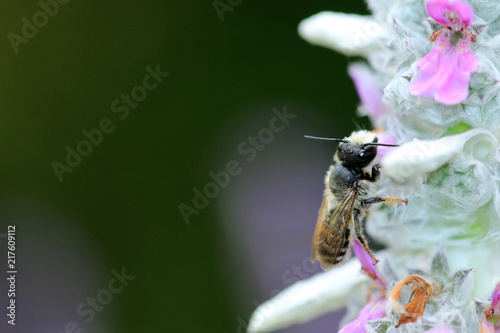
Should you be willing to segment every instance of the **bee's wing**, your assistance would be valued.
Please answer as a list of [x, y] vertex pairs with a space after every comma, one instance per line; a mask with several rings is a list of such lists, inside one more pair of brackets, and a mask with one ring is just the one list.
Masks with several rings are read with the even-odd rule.
[[327, 197], [328, 195], [326, 192], [323, 197], [323, 200], [320, 208], [315, 230], [313, 238], [312, 248], [311, 261], [313, 264], [316, 260], [316, 251], [317, 241], [319, 237], [326, 225], [326, 221], [328, 212], [328, 201]]
[[344, 246], [349, 236], [346, 231], [352, 218], [353, 211], [358, 194], [357, 189], [351, 189], [341, 203], [337, 205], [331, 215], [327, 220], [326, 196], [324, 197], [317, 223], [313, 241], [312, 259], [313, 263], [317, 258], [316, 253], [318, 245], [324, 242], [332, 252], [332, 258], [337, 258]]

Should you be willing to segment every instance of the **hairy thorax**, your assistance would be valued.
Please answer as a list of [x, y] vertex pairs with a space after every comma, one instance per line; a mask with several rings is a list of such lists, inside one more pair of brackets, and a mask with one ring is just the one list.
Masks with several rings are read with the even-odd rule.
[[337, 200], [340, 203], [347, 195], [349, 191], [356, 187], [358, 191], [358, 196], [356, 202], [355, 208], [360, 208], [360, 204], [362, 201], [371, 197], [375, 194], [375, 183], [368, 179], [371, 175], [362, 169], [355, 169], [349, 168], [341, 164], [337, 164], [330, 169], [328, 183], [330, 190]]

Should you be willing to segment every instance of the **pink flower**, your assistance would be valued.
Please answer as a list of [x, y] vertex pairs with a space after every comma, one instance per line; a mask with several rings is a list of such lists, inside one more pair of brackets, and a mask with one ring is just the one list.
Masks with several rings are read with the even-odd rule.
[[[360, 113], [367, 116], [376, 129], [379, 143], [390, 144], [397, 144], [396, 137], [383, 129], [383, 119], [389, 118], [394, 116], [391, 108], [383, 100], [384, 92], [379, 80], [368, 66], [359, 62], [349, 64], [348, 73], [352, 80], [362, 105], [360, 109]], [[381, 162], [382, 158], [394, 148], [390, 147], [380, 146], [377, 149], [377, 156], [374, 162], [376, 164]]]
[[492, 295], [491, 306], [485, 311], [485, 315], [483, 318], [479, 332], [482, 333], [496, 333], [500, 332], [500, 283], [498, 283]]
[[[386, 131], [382, 131], [382, 132], [377, 133], [378, 141], [378, 143], [389, 144], [394, 144], [392, 145], [399, 144], [399, 143], [394, 135]], [[376, 158], [374, 162], [375, 164], [380, 163], [381, 163], [382, 160], [387, 154], [395, 149], [394, 147], [380, 146], [378, 146], [377, 150], [377, 154]]]
[[474, 12], [471, 6], [467, 2], [448, 0], [435, 0], [427, 2], [426, 7], [428, 14], [437, 22], [444, 26], [450, 26], [455, 31], [459, 31], [463, 28], [468, 28], [474, 17]]
[[469, 92], [468, 86], [470, 78], [470, 73], [474, 72], [477, 68], [478, 60], [471, 50], [469, 37], [460, 40], [454, 48], [449, 37], [450, 32], [443, 32], [438, 38], [432, 51], [416, 63], [420, 69], [417, 75], [412, 81], [410, 87], [410, 93], [421, 97], [428, 98], [432, 97], [438, 102], [448, 105], [452, 105], [457, 104], [467, 99]]
[[380, 277], [376, 267], [376, 262], [372, 256], [368, 253], [357, 239], [353, 239], [353, 248], [355, 255], [361, 263], [362, 269], [369, 276], [378, 283], [381, 288], [384, 289], [386, 284]]
[[[470, 74], [477, 70], [479, 61], [472, 51], [471, 42], [475, 41], [476, 36], [468, 32], [467, 28], [473, 19], [474, 14], [471, 6], [465, 2], [448, 0], [436, 0], [427, 2], [427, 11], [432, 18], [444, 26], [440, 31], [431, 35], [431, 40], [436, 41], [433, 50], [416, 63], [420, 70], [410, 84], [410, 94], [426, 98], [434, 98], [437, 102], [448, 105], [458, 104], [466, 100], [469, 93]], [[455, 34], [461, 34], [461, 38], [454, 44]]]
[[385, 308], [387, 301], [386, 299], [377, 299], [379, 300], [374, 300], [365, 305], [361, 310], [357, 318], [342, 328], [338, 333], [366, 333], [365, 326], [366, 322], [370, 320], [380, 319], [386, 316]]
[[348, 73], [352, 80], [362, 104], [362, 114], [367, 115], [374, 124], [377, 125], [377, 120], [382, 117], [390, 114], [388, 107], [383, 101], [383, 87], [380, 86], [374, 74], [367, 65], [360, 63], [351, 63], [348, 68]]
[[500, 315], [500, 283], [498, 283], [492, 295], [492, 297], [491, 306], [493, 307], [495, 316], [496, 315]]

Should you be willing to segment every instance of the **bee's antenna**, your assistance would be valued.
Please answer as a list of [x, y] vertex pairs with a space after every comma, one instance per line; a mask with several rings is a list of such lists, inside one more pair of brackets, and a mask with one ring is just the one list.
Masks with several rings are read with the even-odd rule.
[[304, 135], [305, 138], [314, 140], [325, 141], [331, 141], [344, 142], [348, 142], [348, 141], [344, 139], [330, 138], [316, 137], [314, 136]]
[[398, 147], [401, 145], [391, 144], [375, 143], [366, 143], [362, 145], [365, 146], [372, 145], [381, 146], [394, 147]]
[[[331, 141], [342, 142], [346, 143], [350, 141], [344, 139], [330, 138], [318, 137], [306, 135], [303, 136], [307, 139], [309, 139], [323, 141]], [[375, 143], [365, 143], [361, 145], [364, 146], [373, 145], [378, 146], [395, 147], [399, 147], [400, 145], [393, 144]]]

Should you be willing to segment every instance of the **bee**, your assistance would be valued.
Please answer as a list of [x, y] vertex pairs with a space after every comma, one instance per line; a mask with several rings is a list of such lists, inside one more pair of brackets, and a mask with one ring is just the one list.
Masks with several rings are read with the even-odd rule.
[[325, 179], [325, 190], [313, 238], [311, 263], [318, 260], [324, 270], [341, 263], [347, 258], [352, 236], [356, 238], [377, 264], [378, 261], [370, 250], [363, 234], [363, 224], [371, 205], [379, 203], [393, 204], [403, 202], [407, 204], [407, 200], [390, 197], [380, 197], [374, 196], [377, 184], [380, 179], [380, 165], [376, 164], [371, 167], [371, 174], [367, 167], [373, 162], [377, 154], [377, 146], [383, 146], [396, 147], [397, 145], [384, 144], [378, 143], [378, 139], [375, 133], [360, 129], [344, 139], [331, 139], [306, 136], [313, 139], [339, 141], [339, 145], [334, 157], [333, 163], [328, 170]]

